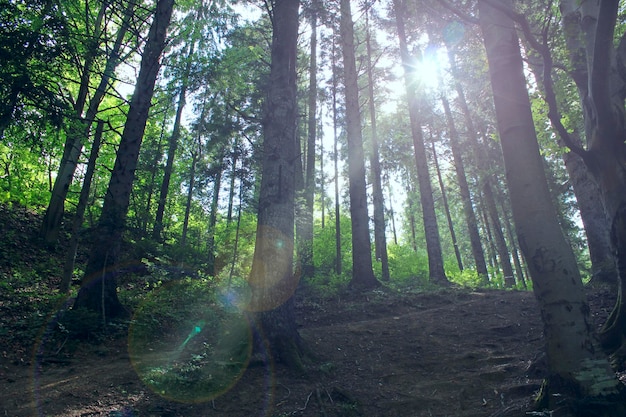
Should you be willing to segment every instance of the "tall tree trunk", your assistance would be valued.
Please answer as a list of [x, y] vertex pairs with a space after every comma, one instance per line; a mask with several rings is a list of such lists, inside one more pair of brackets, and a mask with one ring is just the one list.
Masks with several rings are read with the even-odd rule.
[[369, 22], [369, 7], [365, 10], [366, 24], [366, 49], [368, 86], [370, 122], [371, 130], [371, 145], [370, 160], [373, 201], [374, 215], [374, 227], [375, 255], [377, 260], [380, 260], [382, 271], [382, 281], [390, 281], [386, 237], [385, 208], [381, 175], [381, 169], [377, 131], [373, 72], [372, 53]]
[[333, 54], [332, 52], [333, 66], [332, 95], [333, 127], [333, 141], [334, 183], [335, 217], [335, 274], [342, 275], [341, 220], [340, 206], [339, 173], [338, 129], [337, 93], [338, 76], [337, 72], [335, 44], [333, 40]]
[[[78, 163], [85, 138], [88, 138], [92, 123], [95, 119], [99, 106], [103, 99], [109, 86], [110, 81], [120, 61], [120, 53], [125, 36], [128, 31], [135, 4], [134, 0], [129, 0], [124, 11], [121, 24], [117, 34], [115, 42], [107, 59], [103, 73], [98, 86], [93, 96], [90, 100], [87, 111], [83, 117], [85, 101], [78, 101], [75, 107], [77, 118], [68, 131], [68, 135], [57, 176], [54, 183], [49, 204], [44, 216], [40, 233], [47, 245], [52, 245], [56, 243], [60, 229], [64, 210], [64, 204]], [[84, 93], [79, 93], [80, 97], [86, 98], [87, 85]], [[91, 71], [85, 65], [84, 71]]]
[[137, 161], [153, 95], [154, 87], [160, 66], [160, 57], [165, 46], [166, 35], [174, 5], [174, 0], [159, 0], [156, 5], [156, 9], [143, 53], [135, 90], [132, 97], [124, 130], [120, 142], [115, 163], [103, 205], [102, 212], [94, 233], [94, 241], [78, 295], [73, 308], [84, 308], [95, 311], [106, 320], [127, 314], [117, 295], [117, 274], [116, 265], [119, 260], [119, 253]]
[[[478, 228], [478, 224], [472, 201], [464, 164], [459, 136], [449, 103], [446, 97], [442, 95], [442, 102], [448, 125], [450, 147], [452, 152], [457, 181], [459, 185], [459, 190], [463, 205], [464, 214], [476, 269], [478, 275], [485, 284], [488, 280], [488, 273], [482, 245]], [[453, 58], [451, 55], [450, 59], [452, 62]]]
[[425, 233], [429, 267], [429, 277], [431, 282], [441, 285], [448, 285], [449, 283], [444, 271], [443, 258], [431, 183], [427, 157], [419, 115], [419, 101], [415, 85], [412, 80], [415, 70], [409, 54], [403, 15], [405, 11], [403, 3], [399, 0], [393, 0], [400, 50], [401, 59], [404, 69], [404, 75], [408, 101], [409, 113], [417, 171], [423, 220]]
[[256, 241], [252, 267], [248, 282], [251, 288], [251, 297], [247, 308], [255, 313], [255, 320], [267, 352], [271, 351], [276, 361], [282, 362], [291, 368], [302, 370], [301, 357], [304, 347], [295, 322], [293, 294], [298, 285], [298, 278], [293, 272], [295, 187], [296, 151], [296, 122], [297, 118], [296, 87], [296, 74], [299, 0], [275, 0], [271, 11], [273, 30], [271, 52], [271, 64], [264, 121], [263, 163], [259, 197]]
[[62, 277], [59, 289], [61, 293], [69, 293], [75, 263], [76, 253], [79, 241], [79, 237], [84, 219], [84, 215], [87, 205], [91, 187], [91, 183], [95, 169], [104, 127], [104, 122], [99, 119], [97, 125], [83, 182], [77, 206], [72, 225], [72, 232], [70, 241], [67, 249], [66, 254]]
[[[611, 370], [606, 356], [601, 353], [594, 335], [587, 302], [575, 258], [562, 233], [550, 195], [536, 138], [518, 39], [512, 19], [506, 14], [492, 6], [490, 0], [479, 0], [480, 22], [486, 48], [497, 119], [511, 200], [513, 216], [521, 248], [527, 259], [534, 290], [541, 309], [546, 339], [549, 374], [543, 386], [540, 405], [567, 415], [595, 415], [584, 405], [593, 403], [593, 399], [609, 398], [618, 394], [621, 384]], [[499, 2], [510, 7], [510, 0]]]
[[564, 26], [569, 29], [566, 33], [566, 40], [575, 77], [582, 103], [588, 147], [585, 153], [574, 143], [568, 145], [582, 156], [586, 166], [600, 188], [603, 203], [610, 227], [612, 248], [618, 273], [618, 292], [616, 304], [601, 333], [602, 345], [613, 354], [615, 361], [622, 369], [626, 361], [626, 145], [624, 141], [626, 112], [624, 105], [626, 80], [623, 75], [623, 69], [626, 58], [626, 39], [622, 36], [616, 50], [614, 46], [615, 27], [620, 7], [618, 0], [599, 2], [586, 2], [579, 9], [573, 1], [562, 1], [560, 5], [563, 17]]
[[460, 271], [463, 271], [463, 264], [455, 232], [453, 220], [451, 215], [444, 183], [439, 164], [434, 141], [431, 137], [431, 146], [435, 168], [439, 186], [442, 196], [442, 201], [448, 225], [458, 267]]
[[346, 130], [348, 145], [348, 162], [350, 207], [352, 230], [352, 278], [350, 282], [351, 287], [361, 289], [367, 289], [376, 287], [380, 285], [374, 275], [372, 267], [371, 245], [369, 229], [369, 222], [365, 173], [365, 167], [359, 98], [358, 76], [356, 66], [353, 25], [350, 0], [340, 0], [341, 16], [340, 22], [341, 34], [341, 43], [343, 56], [346, 118]]
[[170, 181], [173, 171], [175, 155], [177, 150], [180, 136], [181, 123], [183, 110], [186, 103], [186, 94], [188, 87], [194, 49], [194, 44], [192, 40], [186, 58], [186, 64], [181, 81], [178, 103], [172, 134], [170, 137], [167, 155], [167, 159], [160, 191], [154, 226], [152, 235], [153, 239], [158, 241], [162, 239], [163, 221]]
[[302, 278], [310, 278], [314, 276], [313, 253], [313, 218], [315, 186], [315, 155], [317, 123], [317, 16], [319, 5], [315, 0], [311, 5], [310, 10], [311, 15], [310, 18], [311, 34], [310, 39], [310, 58], [308, 102], [308, 119], [306, 159], [306, 171], [304, 185], [304, 189], [305, 209], [301, 221], [301, 236], [299, 236], [299, 254]]

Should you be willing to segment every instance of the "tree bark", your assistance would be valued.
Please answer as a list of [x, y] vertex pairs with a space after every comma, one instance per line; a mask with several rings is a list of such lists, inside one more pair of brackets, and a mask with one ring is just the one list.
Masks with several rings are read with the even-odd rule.
[[260, 188], [256, 241], [252, 267], [248, 281], [252, 294], [247, 307], [254, 314], [254, 318], [260, 333], [256, 347], [261, 351], [259, 343], [263, 343], [274, 356], [274, 360], [284, 363], [291, 368], [302, 370], [301, 357], [305, 346], [298, 332], [293, 309], [293, 298], [299, 279], [293, 272], [295, 188], [296, 162], [296, 123], [297, 117], [296, 88], [296, 62], [299, 0], [274, 0], [271, 13], [273, 30], [271, 52], [271, 66], [263, 126], [264, 134], [262, 174]]
[[371, 247], [365, 173], [365, 167], [359, 98], [359, 91], [356, 66], [353, 23], [350, 4], [350, 0], [340, 0], [341, 16], [340, 23], [342, 54], [343, 52], [346, 122], [346, 130], [348, 146], [348, 162], [350, 207], [352, 230], [352, 278], [350, 282], [351, 287], [357, 289], [367, 289], [374, 288], [380, 285], [374, 275], [372, 265]]
[[[589, 410], [573, 411], [577, 407], [582, 410], [589, 399], [610, 397], [618, 394], [621, 384], [611, 370], [606, 356], [601, 353], [593, 333], [588, 306], [575, 258], [562, 233], [555, 208], [552, 204], [534, 128], [517, 34], [512, 20], [507, 14], [492, 6], [490, 0], [479, 0], [480, 23], [486, 48], [497, 119], [511, 200], [513, 216], [521, 248], [527, 260], [535, 295], [540, 305], [546, 338], [549, 373], [542, 390], [540, 405], [552, 410], [557, 409], [565, 415], [590, 415]], [[503, 0], [499, 2], [510, 7], [510, 0]]]
[[94, 233], [94, 241], [78, 295], [73, 308], [84, 308], [92, 310], [101, 315], [104, 321], [127, 314], [117, 296], [117, 281], [119, 253], [137, 161], [153, 95], [156, 80], [160, 66], [160, 58], [165, 46], [166, 35], [174, 5], [174, 0], [159, 0], [156, 5], [156, 9], [143, 53], [137, 82], [131, 101], [128, 114], [108, 188], [105, 197], [101, 215]]

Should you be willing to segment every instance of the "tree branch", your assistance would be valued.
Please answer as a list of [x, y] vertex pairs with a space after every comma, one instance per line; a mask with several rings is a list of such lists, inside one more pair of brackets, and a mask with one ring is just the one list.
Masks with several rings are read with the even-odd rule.
[[533, 34], [529, 24], [525, 16], [506, 6], [497, 1], [489, 0], [484, 0], [492, 6], [506, 14], [510, 17], [518, 24], [524, 35], [524, 37], [531, 47], [542, 57], [543, 63], [543, 68], [542, 81], [545, 95], [544, 99], [549, 106], [548, 117], [553, 127], [566, 146], [572, 151], [585, 159], [587, 152], [575, 142], [561, 121], [561, 114], [558, 108], [558, 104], [552, 77], [552, 70], [554, 65], [551, 53], [546, 40], [547, 32], [544, 32], [544, 39], [541, 43]]

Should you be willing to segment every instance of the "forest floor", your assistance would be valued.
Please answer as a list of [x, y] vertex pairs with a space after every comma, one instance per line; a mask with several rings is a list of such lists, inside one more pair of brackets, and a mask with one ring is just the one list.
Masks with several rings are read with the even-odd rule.
[[[198, 393], [191, 397], [158, 390], [135, 359], [129, 332], [122, 325], [101, 339], [76, 343], [56, 337], [54, 347], [46, 332], [54, 318], [42, 318], [42, 329], [30, 338], [11, 334], [29, 309], [28, 305], [13, 305], [0, 293], [0, 415], [12, 417], [59, 416], [138, 416], [172, 417], [176, 416], [273, 417], [299, 416], [306, 417], [356, 416], [375, 417], [434, 417], [523, 416], [539, 388], [544, 372], [542, 327], [537, 304], [531, 292], [491, 290], [450, 289], [404, 292], [385, 288], [365, 293], [326, 297], [297, 295], [296, 315], [300, 333], [316, 358], [305, 361], [305, 374], [296, 373], [279, 364], [251, 361], [232, 373], [232, 382]], [[593, 317], [598, 326], [604, 321], [615, 300], [608, 289], [589, 289], [589, 298]], [[193, 349], [201, 346], [202, 334], [197, 327], [198, 338], [187, 344], [193, 333], [177, 349], [177, 358], [186, 350], [191, 350], [189, 357], [197, 362], [202, 355], [193, 355]], [[149, 347], [151, 358], [173, 354], [157, 350]], [[22, 255], [34, 262], [35, 254], [25, 250]], [[0, 255], [8, 247], [0, 241]]]
[[[317, 361], [308, 363], [306, 375], [295, 374], [280, 366], [250, 366], [238, 380], [221, 395], [205, 402], [185, 403], [163, 397], [149, 389], [139, 377], [130, 360], [126, 338], [118, 335], [105, 343], [80, 345], [70, 356], [5, 358], [0, 363], [0, 414], [7, 416], [230, 416], [235, 417], [268, 416], [383, 416], [387, 417], [434, 416], [498, 416], [521, 415], [539, 389], [543, 370], [540, 359], [542, 346], [541, 327], [537, 305], [531, 293], [512, 291], [474, 291], [447, 290], [434, 293], [400, 295], [379, 291], [349, 298], [300, 302], [297, 310], [300, 332], [317, 357]], [[607, 293], [595, 292], [590, 295], [596, 318], [605, 317], [610, 306]]]

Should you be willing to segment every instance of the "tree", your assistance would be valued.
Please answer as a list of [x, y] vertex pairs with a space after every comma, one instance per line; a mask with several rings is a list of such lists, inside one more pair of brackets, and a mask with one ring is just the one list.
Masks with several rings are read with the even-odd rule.
[[340, 32], [344, 71], [346, 130], [348, 146], [348, 159], [350, 208], [352, 229], [352, 277], [350, 284], [353, 288], [364, 289], [374, 288], [380, 285], [373, 273], [367, 204], [367, 198], [365, 174], [365, 165], [359, 101], [359, 91], [356, 66], [353, 25], [350, 0], [340, 0]]
[[80, 290], [74, 304], [74, 308], [84, 308], [95, 311], [105, 320], [125, 315], [125, 310], [117, 296], [116, 264], [119, 260], [119, 252], [128, 209], [130, 196], [142, 140], [148, 116], [156, 80], [160, 66], [160, 57], [165, 47], [166, 35], [174, 5], [174, 0], [158, 0], [141, 61], [140, 69], [114, 166], [105, 197], [101, 215], [94, 232], [94, 241], [82, 281]]
[[293, 271], [295, 191], [296, 163], [296, 121], [297, 112], [296, 97], [296, 62], [299, 0], [273, 0], [271, 4], [270, 16], [273, 30], [271, 52], [271, 66], [263, 124], [264, 139], [262, 156], [263, 160], [258, 208], [258, 218], [255, 248], [252, 268], [248, 280], [252, 295], [246, 308], [253, 312], [263, 343], [269, 347], [277, 360], [297, 369], [302, 369], [301, 358], [303, 342], [298, 332], [294, 316], [294, 305], [293, 294], [299, 282]]
[[589, 171], [599, 186], [611, 230], [611, 241], [616, 259], [619, 281], [617, 303], [601, 333], [603, 345], [612, 352], [617, 352], [616, 357], [622, 362], [626, 356], [626, 144], [626, 110], [624, 106], [624, 86], [626, 82], [622, 71], [626, 60], [626, 39], [622, 37], [617, 49], [613, 45], [620, 2], [614, 0], [599, 2], [585, 2], [583, 7], [579, 8], [571, 1], [560, 2], [566, 39], [575, 81], [581, 97], [588, 148], [584, 150], [571, 141], [567, 145], [581, 156]]
[[[622, 415], [617, 413], [611, 414], [610, 400], [618, 396], [621, 384], [611, 370], [606, 356], [601, 353], [592, 331], [588, 306], [575, 258], [562, 233], [548, 187], [535, 133], [519, 44], [513, 21], [507, 14], [493, 6], [492, 0], [479, 0], [480, 21], [488, 60], [499, 134], [505, 163], [514, 221], [521, 248], [527, 260], [535, 294], [541, 308], [545, 334], [549, 373], [542, 390], [539, 405], [552, 410], [556, 408], [565, 415], [590, 415], [593, 408], [603, 408], [594, 399], [610, 404], [601, 415]], [[510, 1], [500, 2], [510, 7]]]
[[440, 238], [434, 204], [433, 194], [425, 146], [419, 116], [419, 100], [417, 94], [416, 87], [412, 81], [416, 69], [411, 63], [411, 58], [409, 54], [403, 13], [405, 13], [404, 3], [400, 0], [394, 0], [393, 4], [397, 27], [397, 32], [400, 48], [400, 54], [404, 72], [405, 83], [409, 108], [409, 113], [419, 188], [429, 265], [429, 277], [433, 283], [445, 285], [449, 284], [444, 269]]
[[122, 14], [122, 18], [113, 44], [107, 55], [105, 66], [94, 94], [87, 104], [87, 98], [95, 57], [100, 53], [98, 49], [100, 45], [103, 28], [102, 15], [106, 8], [107, 3], [103, 3], [95, 23], [94, 34], [87, 43], [88, 47], [81, 70], [82, 74], [74, 106], [74, 116], [70, 119], [63, 154], [42, 224], [40, 234], [48, 245], [53, 245], [57, 240], [61, 225], [65, 202], [80, 156], [85, 141], [89, 136], [91, 126], [97, 115], [98, 109], [108, 90], [115, 71], [121, 60], [121, 52], [124, 46], [124, 41], [129, 30], [135, 7], [135, 1], [128, 1]]
[[381, 168], [378, 139], [377, 134], [373, 68], [372, 56], [371, 33], [369, 22], [369, 17], [371, 5], [366, 5], [365, 15], [366, 19], [366, 57], [367, 63], [366, 67], [368, 82], [368, 104], [370, 117], [371, 139], [370, 163], [374, 213], [374, 229], [375, 251], [376, 259], [380, 260], [382, 269], [382, 281], [390, 281], [388, 257], [385, 231], [386, 227], [384, 214], [385, 208], [381, 175]]
[[[450, 147], [452, 151], [457, 178], [466, 222], [473, 256], [477, 273], [481, 277], [484, 282], [488, 282], [488, 273], [483, 249], [478, 228], [478, 223], [472, 202], [461, 150], [461, 145], [459, 137], [449, 104], [447, 98], [442, 98], [442, 102], [447, 119], [450, 138]], [[458, 102], [465, 117], [467, 131], [469, 132], [470, 137], [468, 141], [477, 142], [473, 128], [473, 123], [461, 84], [458, 80], [454, 55], [451, 49], [451, 45], [448, 45], [450, 63], [458, 98]], [[476, 149], [474, 144], [471, 148]]]
[[304, 189], [304, 199], [305, 206], [302, 215], [299, 242], [299, 253], [302, 278], [309, 278], [314, 275], [313, 254], [313, 217], [315, 185], [315, 158], [317, 123], [317, 32], [317, 16], [321, 6], [314, 0], [309, 7], [311, 32], [310, 41], [310, 64], [309, 69], [308, 106], [306, 158], [305, 168]]

